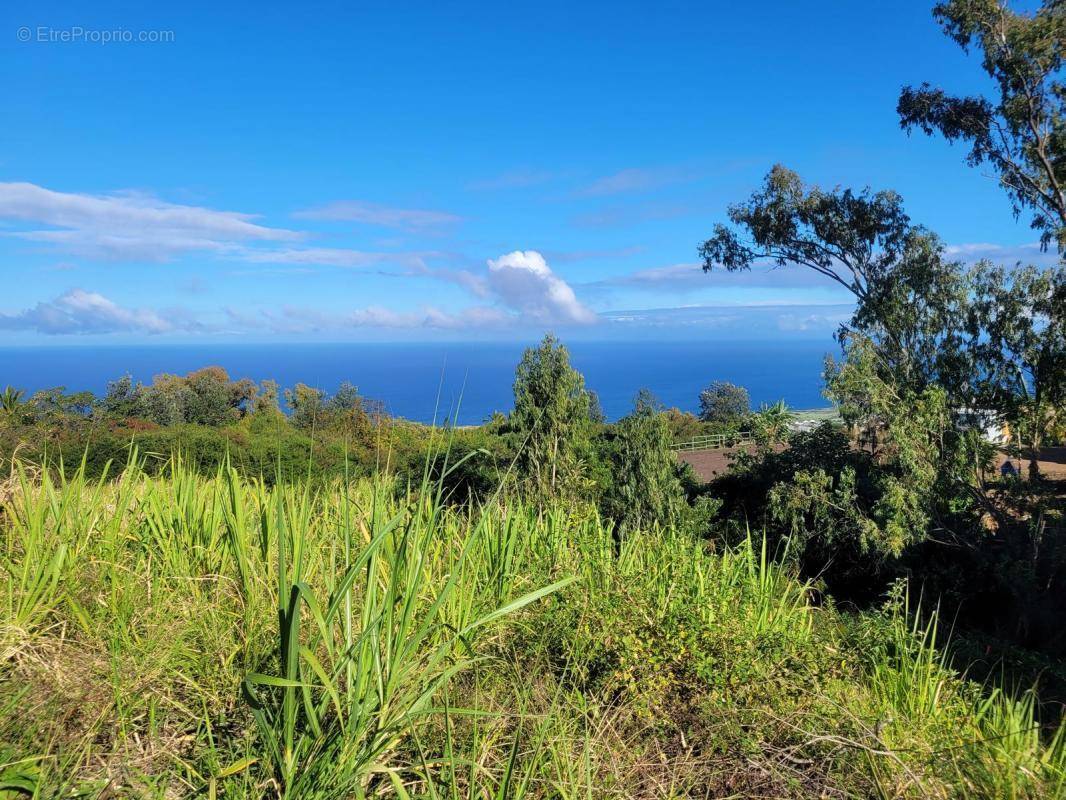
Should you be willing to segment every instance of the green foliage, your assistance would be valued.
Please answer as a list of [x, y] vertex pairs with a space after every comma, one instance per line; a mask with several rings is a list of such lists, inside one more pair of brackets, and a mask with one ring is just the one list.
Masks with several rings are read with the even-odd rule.
[[899, 555], [907, 546], [923, 539], [933, 519], [950, 530], [950, 514], [960, 514], [969, 505], [962, 489], [977, 476], [963, 474], [961, 467], [972, 460], [964, 453], [977, 443], [955, 427], [945, 391], [936, 384], [917, 392], [884, 378], [878, 364], [878, 354], [870, 339], [850, 337], [844, 361], [827, 365], [827, 394], [840, 405], [842, 418], [850, 424], [866, 423], [872, 436], [868, 443], [878, 468], [872, 478], [879, 494], [868, 515], [871, 525], [866, 531], [874, 537], [865, 544], [890, 555]]
[[762, 189], [754, 193], [747, 202], [730, 206], [727, 214], [734, 228], [716, 224], [713, 236], [699, 247], [705, 272], [721, 267], [729, 271], [748, 270], [757, 259], [769, 259], [779, 266], [800, 266], [810, 269], [843, 286], [861, 299], [867, 294], [868, 287], [898, 264], [912, 238], [920, 233], [913, 228], [902, 207], [902, 199], [893, 191], [872, 193], [867, 189], [857, 193], [847, 189], [828, 192], [816, 187], [805, 186], [797, 174], [781, 165], [775, 165], [767, 175]]
[[789, 437], [793, 416], [784, 400], [769, 405], [765, 404], [761, 406], [759, 411], [751, 415], [748, 423], [752, 433], [761, 448], [773, 448], [785, 444]]
[[1012, 11], [1002, 0], [948, 0], [935, 6], [934, 15], [947, 35], [966, 51], [973, 47], [981, 53], [983, 70], [995, 85], [998, 95], [993, 101], [980, 96], [954, 96], [927, 83], [903, 89], [897, 108], [903, 129], [918, 128], [928, 135], [937, 132], [950, 142], [961, 141], [970, 145], [967, 161], [972, 166], [987, 164], [999, 175], [1000, 183], [1012, 200], [1016, 216], [1024, 210], [1033, 212], [1032, 227], [1040, 231], [1044, 245], [1054, 241], [1061, 250], [1066, 249], [1066, 159], [1062, 156], [1066, 139], [1066, 85], [1062, 82], [1063, 44], [1066, 39], [1066, 8], [1056, 0], [1045, 0], [1033, 14]]
[[937, 624], [910, 612], [901, 589], [873, 612], [842, 612], [769, 558], [768, 548], [749, 537], [716, 552], [678, 528], [635, 529], [619, 543], [606, 523], [571, 502], [538, 508], [513, 500], [472, 509], [443, 506], [438, 485], [395, 496], [386, 479], [268, 486], [224, 468], [207, 478], [174, 461], [155, 477], [143, 473], [136, 457], [115, 480], [90, 480], [82, 468], [57, 476], [18, 466], [0, 498], [0, 778], [6, 790], [40, 795], [263, 798], [376, 797], [526, 798], [625, 796], [727, 796], [1056, 797], [1066, 788], [1066, 749], [1060, 729], [1041, 730], [1039, 704], [1031, 693], [1015, 698], [961, 679], [937, 644]]
[[222, 367], [212, 366], [196, 370], [183, 376], [165, 374], [157, 375], [149, 385], [134, 384], [131, 377], [127, 375], [108, 383], [104, 397], [97, 403], [97, 410], [106, 418], [119, 421], [135, 418], [145, 420], [161, 426], [187, 424], [222, 426], [236, 421], [255, 408], [258, 387], [248, 379], [232, 380]]
[[613, 520], [621, 533], [676, 523], [683, 515], [686, 507], [682, 487], [678, 477], [678, 464], [671, 449], [672, 439], [668, 422], [655, 398], [645, 389], [636, 398], [633, 411], [615, 425], [609, 447], [608, 456], [611, 478], [603, 498], [602, 506], [606, 515]]
[[746, 389], [728, 382], [714, 381], [699, 394], [700, 420], [721, 425], [736, 426], [745, 421], [750, 411], [750, 398]]
[[[910, 222], [896, 193], [807, 187], [796, 174], [777, 165], [747, 202], [730, 207], [731, 228], [720, 224], [702, 249], [706, 268], [747, 269], [757, 258], [814, 271], [852, 291], [858, 303], [853, 317], [839, 332], [845, 357], [827, 365], [827, 395], [837, 402], [864, 455], [798, 464], [768, 452], [738, 458], [739, 473], [722, 484], [725, 513], [736, 514], [741, 506], [768, 514], [773, 526], [784, 525], [816, 571], [824, 568], [832, 547], [845, 546], [875, 575], [883, 570], [868, 559], [912, 557], [920, 544], [932, 540], [963, 548], [975, 548], [989, 559], [988, 531], [1030, 540], [1024, 519], [1042, 519], [1049, 510], [1049, 494], [1040, 488], [1016, 504], [1006, 492], [990, 491], [987, 472], [994, 452], [981, 435], [988, 421], [1006, 425], [1035, 462], [1040, 446], [1059, 431], [1066, 392], [1066, 281], [1062, 269], [1002, 268], [983, 262], [970, 267], [946, 259], [944, 246], [935, 235]], [[953, 13], [984, 13], [982, 4], [950, 4]], [[747, 499], [740, 504], [744, 480], [751, 481]], [[1028, 579], [1016, 582], [1018, 587], [1034, 585]], [[1048, 561], [1041, 570], [1057, 569]]]
[[517, 368], [514, 389], [515, 407], [510, 419], [510, 426], [516, 437], [518, 473], [532, 492], [547, 497], [578, 493], [583, 488], [591, 449], [590, 399], [581, 374], [570, 366], [568, 350], [552, 335], [547, 333], [538, 347], [526, 349]]
[[974, 300], [969, 312], [970, 341], [968, 347], [977, 366], [973, 394], [979, 407], [994, 409], [1015, 428], [1018, 437], [1030, 450], [1034, 467], [1038, 450], [1066, 420], [1066, 267], [1040, 269], [1018, 266], [1010, 270], [989, 264], [980, 264], [974, 271]]
[[323, 390], [312, 387], [302, 383], [298, 383], [291, 389], [285, 389], [285, 400], [291, 411], [291, 421], [294, 427], [306, 431], [314, 429], [319, 420], [323, 415], [326, 403], [326, 394]]

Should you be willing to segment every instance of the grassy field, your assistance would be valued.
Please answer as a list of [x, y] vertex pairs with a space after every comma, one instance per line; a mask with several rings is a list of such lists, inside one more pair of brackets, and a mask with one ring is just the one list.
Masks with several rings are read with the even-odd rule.
[[501, 497], [474, 510], [449, 505], [428, 485], [409, 491], [384, 478], [314, 485], [295, 482], [270, 487], [224, 470], [208, 480], [174, 462], [159, 475], [129, 467], [114, 481], [92, 481], [76, 470], [58, 478], [18, 465], [0, 489], [4, 604], [0, 636], [0, 797], [410, 798], [955, 797], [1062, 797], [1066, 788], [1066, 739], [1036, 723], [1033, 696], [1010, 698], [960, 678], [934, 644], [936, 620], [919, 623], [897, 593], [877, 612], [845, 613], [769, 562], [757, 539], [725, 552], [671, 530], [647, 530], [618, 541], [592, 510], [570, 505], [540, 510]]

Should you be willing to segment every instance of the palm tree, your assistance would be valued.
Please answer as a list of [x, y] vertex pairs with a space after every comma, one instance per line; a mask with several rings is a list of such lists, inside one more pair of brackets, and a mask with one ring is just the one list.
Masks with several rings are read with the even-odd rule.
[[7, 417], [14, 417], [23, 405], [22, 399], [24, 392], [8, 385], [0, 394], [0, 408]]
[[783, 399], [771, 405], [763, 404], [759, 411], [754, 415], [753, 426], [756, 437], [771, 445], [782, 443], [787, 439], [790, 424], [794, 418]]

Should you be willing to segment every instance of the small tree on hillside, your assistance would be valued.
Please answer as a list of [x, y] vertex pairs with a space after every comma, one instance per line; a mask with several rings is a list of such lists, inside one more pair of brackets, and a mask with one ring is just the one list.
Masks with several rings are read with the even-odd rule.
[[320, 424], [325, 411], [326, 393], [321, 390], [298, 382], [293, 388], [285, 390], [285, 401], [292, 411], [291, 421], [294, 426], [301, 429], [309, 430]]
[[620, 533], [654, 525], [667, 525], [678, 521], [686, 507], [683, 489], [678, 477], [678, 464], [671, 449], [671, 434], [669, 422], [655, 397], [646, 388], [637, 395], [633, 412], [615, 424], [615, 437], [610, 448], [611, 478], [603, 503], [604, 510], [614, 520]]
[[213, 426], [218, 426], [234, 421], [239, 418], [243, 406], [254, 396], [255, 384], [250, 381], [232, 382], [224, 368], [213, 366], [194, 371], [185, 376], [184, 381], [190, 391], [186, 395], [186, 402], [184, 412], [185, 421], [190, 423]]
[[700, 393], [699, 401], [700, 405], [700, 419], [707, 422], [731, 425], [736, 425], [743, 421], [750, 412], [750, 399], [747, 390], [743, 387], [727, 382], [715, 381]]
[[139, 406], [143, 388], [140, 384], [134, 384], [131, 375], [127, 374], [114, 381], [108, 382], [105, 395], [100, 402], [100, 410], [104, 415], [116, 419], [127, 419], [137, 416], [140, 410]]
[[280, 392], [278, 382], [269, 379], [263, 381], [260, 389], [253, 400], [252, 407], [252, 413], [259, 415], [276, 415], [281, 414], [280, 405]]
[[570, 365], [568, 351], [553, 335], [547, 334], [538, 347], [527, 349], [517, 367], [514, 388], [515, 407], [510, 426], [519, 437], [517, 465], [520, 474], [534, 491], [545, 496], [554, 496], [576, 490], [584, 474], [585, 463], [590, 453], [590, 427], [589, 398], [582, 375]]
[[328, 426], [341, 432], [348, 441], [370, 442], [372, 438], [372, 425], [371, 418], [366, 409], [364, 399], [359, 393], [357, 387], [346, 381], [341, 384], [336, 393], [329, 398], [325, 405]]

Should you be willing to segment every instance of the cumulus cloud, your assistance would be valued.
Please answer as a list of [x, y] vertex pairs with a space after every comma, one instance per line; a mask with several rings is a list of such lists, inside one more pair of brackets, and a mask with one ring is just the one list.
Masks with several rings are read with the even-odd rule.
[[[101, 294], [73, 288], [57, 298], [15, 313], [0, 313], [0, 329], [32, 330], [45, 334], [93, 334], [131, 332], [150, 334], [185, 332], [239, 333], [256, 330], [289, 333], [350, 330], [355, 328], [476, 330], [529, 328], [547, 325], [578, 326], [594, 324], [601, 318], [578, 299], [570, 285], [552, 271], [539, 251], [515, 251], [487, 261], [486, 272], [430, 268], [418, 261], [405, 273], [458, 284], [482, 301], [478, 304], [452, 311], [429, 305], [415, 310], [373, 306], [347, 311], [283, 307], [279, 309], [221, 308], [217, 322], [200, 321], [179, 310], [160, 311], [123, 307]], [[307, 263], [322, 263], [334, 251], [307, 254]], [[247, 256], [248, 260], [270, 261], [266, 256]], [[368, 261], [351, 262], [363, 265], [378, 259], [367, 253]], [[289, 261], [303, 264], [303, 256], [293, 256]], [[340, 255], [333, 263], [348, 264]]]
[[300, 218], [333, 221], [348, 221], [412, 231], [420, 231], [458, 223], [463, 219], [455, 214], [435, 210], [395, 208], [362, 201], [340, 201], [297, 212], [293, 216]]
[[29, 183], [0, 183], [0, 218], [49, 227], [12, 231], [8, 235], [27, 240], [49, 244], [62, 251], [95, 258], [118, 259], [164, 260], [179, 253], [194, 251], [224, 251], [248, 242], [266, 243], [297, 240], [302, 234], [290, 230], [268, 227], [256, 222], [253, 215], [194, 206], [168, 203], [141, 193], [98, 195], [57, 192]]
[[152, 310], [125, 308], [98, 293], [76, 288], [68, 291], [53, 300], [39, 303], [32, 308], [13, 314], [0, 314], [0, 328], [12, 330], [30, 330], [45, 334], [100, 334], [126, 332], [157, 334], [179, 331], [194, 331], [203, 329], [202, 325], [178, 310], [165, 315]]
[[597, 320], [597, 315], [578, 300], [572, 288], [552, 271], [541, 254], [536, 250], [513, 252], [488, 261], [489, 269], [487, 283], [490, 293], [504, 305], [530, 321], [546, 324], [591, 324]]
[[420, 275], [461, 285], [486, 302], [453, 311], [427, 305], [415, 310], [402, 310], [376, 305], [343, 312], [291, 307], [252, 313], [230, 309], [225, 312], [232, 327], [248, 329], [267, 329], [277, 333], [296, 333], [338, 331], [353, 329], [431, 329], [461, 331], [500, 330], [547, 325], [588, 325], [599, 321], [599, 316], [580, 302], [571, 287], [552, 271], [541, 254], [535, 251], [516, 251], [487, 262], [487, 274], [483, 275], [464, 270], [439, 270], [424, 268], [410, 271], [409, 275]]

